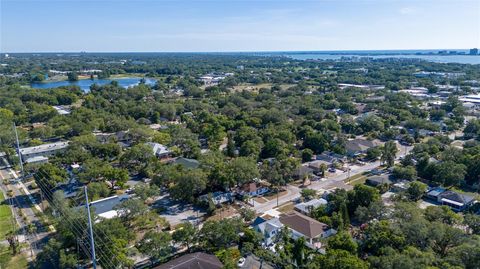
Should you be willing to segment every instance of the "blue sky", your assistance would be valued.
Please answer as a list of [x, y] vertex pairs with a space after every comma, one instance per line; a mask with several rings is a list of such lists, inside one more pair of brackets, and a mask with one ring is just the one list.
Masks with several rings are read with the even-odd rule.
[[474, 0], [257, 0], [0, 0], [0, 49], [4, 52], [14, 52], [85, 51], [89, 52], [146, 51], [241, 51], [322, 50], [414, 49], [463, 48], [480, 47], [480, 0]]

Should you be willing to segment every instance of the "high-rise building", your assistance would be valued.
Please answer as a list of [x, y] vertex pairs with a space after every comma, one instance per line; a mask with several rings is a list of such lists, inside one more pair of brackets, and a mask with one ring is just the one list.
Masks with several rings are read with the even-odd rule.
[[479, 48], [472, 48], [471, 50], [470, 48], [469, 54], [472, 55], [478, 55], [479, 50], [477, 49]]

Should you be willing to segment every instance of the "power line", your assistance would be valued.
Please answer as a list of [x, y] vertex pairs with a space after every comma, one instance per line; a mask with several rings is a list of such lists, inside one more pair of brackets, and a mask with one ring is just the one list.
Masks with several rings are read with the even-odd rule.
[[[41, 181], [41, 178], [37, 177], [38, 181], [36, 181], [40, 184], [41, 188], [45, 190], [45, 194], [49, 200], [49, 204], [53, 206], [58, 212], [60, 214], [71, 224], [74, 229], [78, 232], [77, 226], [79, 222], [78, 220], [71, 218], [67, 214], [68, 211], [64, 212], [53, 200], [53, 193], [48, 187], [47, 183]], [[100, 257], [106, 258], [109, 255], [106, 255], [105, 250], [109, 253], [111, 258], [117, 259], [117, 262], [121, 263], [111, 250], [107, 248], [103, 250], [97, 247], [97, 251], [100, 253]], [[102, 245], [108, 245], [98, 235], [93, 229], [93, 235], [97, 237], [97, 240], [101, 242]], [[106, 262], [113, 268], [115, 268], [112, 261], [107, 259]], [[111, 239], [105, 234], [106, 238], [112, 242], [112, 247], [116, 247]], [[92, 246], [87, 242], [83, 243], [89, 248]], [[50, 177], [44, 173], [45, 172], [38, 170], [44, 174], [42, 175]], [[82, 230], [78, 233], [82, 234]], [[86, 226], [86, 223], [81, 226]], [[87, 251], [89, 256], [89, 251]]]
[[[73, 218], [72, 218], [57, 205], [53, 202], [53, 195], [51, 191], [48, 195], [52, 201], [50, 205], [56, 209], [58, 214], [62, 215], [65, 220], [70, 224], [73, 231], [72, 231], [76, 236], [80, 238], [80, 239], [87, 248], [91, 248], [91, 246], [88, 242], [88, 241], [84, 242], [84, 233], [81, 229], [79, 232], [79, 227], [86, 226], [83, 222], [83, 224], [77, 220]], [[87, 256], [91, 259], [90, 252], [85, 247], [81, 248], [86, 252]], [[115, 268], [115, 267], [111, 261], [107, 260], [105, 260], [108, 264], [108, 265], [113, 267], [111, 268]], [[38, 182], [43, 186], [41, 187], [44, 187], [43, 183]], [[111, 257], [116, 257], [113, 255], [111, 255]], [[79, 234], [75, 234], [75, 233], [75, 232]], [[111, 251], [110, 254], [112, 254]]]

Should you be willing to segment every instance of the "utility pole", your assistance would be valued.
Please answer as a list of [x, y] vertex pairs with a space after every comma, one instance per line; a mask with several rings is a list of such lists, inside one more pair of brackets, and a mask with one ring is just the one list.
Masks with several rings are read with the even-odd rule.
[[21, 181], [25, 175], [24, 172], [23, 162], [20, 150], [19, 143], [18, 135], [15, 123], [13, 123], [14, 133], [15, 131], [16, 143], [17, 153], [18, 155], [21, 168], [22, 174], [20, 178]]
[[97, 268], [96, 263], [95, 248], [94, 241], [92, 224], [90, 210], [88, 198], [87, 186], [84, 186], [84, 190], [86, 202], [86, 206], [88, 217], [89, 230], [92, 256], [92, 260], [93, 268], [95, 269]]

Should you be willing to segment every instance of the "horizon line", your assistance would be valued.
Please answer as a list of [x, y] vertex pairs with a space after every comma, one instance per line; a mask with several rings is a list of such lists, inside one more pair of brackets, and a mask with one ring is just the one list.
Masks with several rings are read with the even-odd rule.
[[393, 52], [398, 51], [446, 51], [450, 50], [452, 51], [459, 50], [463, 51], [463, 50], [467, 51], [477, 47], [472, 47], [470, 48], [458, 48], [424, 49], [349, 49], [327, 50], [257, 50], [246, 50], [206, 51], [27, 51], [17, 52], [13, 51], [5, 52], [0, 52], [0, 54], [37, 54], [63, 53], [67, 54], [74, 53], [135, 53], [202, 53], [280, 53], [285, 52], [289, 53], [296, 52], [366, 52], [385, 51], [389, 51]]

